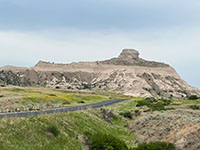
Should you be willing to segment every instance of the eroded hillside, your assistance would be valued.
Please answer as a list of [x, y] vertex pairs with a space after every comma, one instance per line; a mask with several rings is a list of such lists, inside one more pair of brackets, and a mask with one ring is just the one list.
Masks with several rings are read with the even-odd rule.
[[146, 97], [151, 96], [155, 97], [182, 98], [186, 97], [190, 95], [200, 95], [199, 89], [192, 87], [185, 82], [180, 77], [173, 68], [166, 64], [158, 62], [147, 61], [139, 57], [139, 53], [135, 50], [129, 49], [124, 49], [119, 57], [110, 59], [110, 60], [91, 62], [83, 62], [67, 64], [57, 64], [41, 61], [38, 62], [34, 67], [28, 68], [23, 68], [8, 66], [0, 68], [0, 81], [6, 84], [16, 85], [21, 86], [39, 86], [55, 88], [66, 89], [86, 89], [101, 90], [112, 91], [129, 95], [141, 97]]

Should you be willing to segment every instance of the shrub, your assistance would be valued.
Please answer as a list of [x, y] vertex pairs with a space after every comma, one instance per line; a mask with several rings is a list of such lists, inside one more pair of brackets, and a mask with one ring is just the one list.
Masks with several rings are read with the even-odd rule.
[[56, 94], [47, 94], [50, 96], [54, 96], [55, 98]]
[[163, 105], [165, 105], [166, 106], [171, 104], [171, 100], [161, 100], [163, 101]]
[[196, 95], [192, 95], [187, 98], [190, 100], [197, 100], [199, 97]]
[[111, 111], [113, 110], [109, 110], [102, 108], [101, 107], [101, 112], [103, 120], [104, 120], [109, 123], [112, 124], [112, 119], [116, 118], [116, 115]]
[[200, 110], [200, 106], [195, 105], [191, 105], [190, 108], [194, 110]]
[[134, 112], [135, 116], [140, 116], [141, 115], [141, 111], [137, 110], [135, 110], [135, 114]]
[[79, 101], [76, 103], [86, 103], [83, 101]]
[[63, 104], [64, 105], [70, 104], [70, 102], [66, 101], [64, 101]]
[[128, 150], [128, 148], [124, 142], [117, 138], [113, 136], [108, 134], [97, 133], [92, 135], [88, 134], [87, 136], [88, 138], [88, 142], [90, 149], [91, 150]]
[[52, 133], [56, 138], [60, 133], [60, 132], [57, 127], [58, 126], [52, 125], [50, 125], [49, 127], [48, 125], [47, 132]]
[[140, 101], [138, 101], [136, 107], [146, 106], [150, 105], [150, 103], [144, 100]]
[[139, 147], [136, 148], [131, 149], [133, 150], [175, 150], [175, 148], [174, 144], [170, 143], [162, 142], [153, 142], [149, 143], [144, 143], [137, 146]]
[[169, 100], [159, 100], [162, 102], [158, 102], [156, 99], [152, 98], [145, 98], [147, 99], [138, 102], [136, 106], [136, 107], [145, 106], [149, 107], [149, 110], [145, 110], [148, 111], [155, 111], [168, 110], [172, 108], [167, 109], [164, 107], [170, 104], [172, 102]]
[[150, 106], [152, 104], [157, 102], [158, 101], [154, 98], [146, 98], [146, 99], [139, 101], [138, 102], [136, 106], [137, 107], [146, 106]]
[[133, 117], [132, 118], [132, 113], [130, 112], [121, 112], [120, 115], [126, 118], [132, 119]]
[[28, 110], [30, 111], [34, 110], [33, 107], [29, 107]]
[[154, 97], [148, 97], [144, 99], [152, 103], [154, 102], [158, 102], [157, 101]]
[[150, 105], [150, 110], [153, 111], [158, 111], [165, 110], [165, 108], [163, 103], [158, 103]]

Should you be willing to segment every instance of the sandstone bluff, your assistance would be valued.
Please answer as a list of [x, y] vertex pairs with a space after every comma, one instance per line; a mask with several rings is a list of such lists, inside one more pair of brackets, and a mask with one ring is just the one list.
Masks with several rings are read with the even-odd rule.
[[82, 62], [67, 64], [56, 64], [48, 62], [40, 61], [33, 67], [29, 68], [26, 68], [10, 66], [0, 67], [0, 83], [11, 85], [26, 86], [41, 86], [53, 88], [70, 89], [80, 89], [99, 90], [103, 90], [112, 91], [129, 95], [140, 97], [147, 97], [151, 96], [159, 98], [163, 97], [174, 98], [182, 98], [186, 97], [190, 95], [200, 95], [199, 89], [192, 87], [185, 82], [180, 77], [173, 68], [166, 64], [158, 62], [148, 61], [143, 59], [139, 57], [139, 52], [135, 50], [131, 49], [124, 49], [121, 53], [118, 58], [113, 58], [109, 60], [92, 62]]

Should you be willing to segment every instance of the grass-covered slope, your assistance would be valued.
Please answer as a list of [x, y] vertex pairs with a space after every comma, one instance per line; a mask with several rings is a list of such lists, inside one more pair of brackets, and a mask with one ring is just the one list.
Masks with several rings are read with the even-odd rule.
[[[128, 97], [121, 94], [118, 94], [110, 92], [89, 91], [77, 90], [60, 90], [44, 88], [30, 88], [14, 87], [10, 87], [0, 88], [0, 111], [3, 112], [8, 112], [30, 110], [34, 110], [50, 108], [55, 107], [64, 107], [74, 105], [78, 105], [84, 103], [91, 103], [108, 100], [111, 99], [117, 99], [128, 98]], [[46, 100], [48, 97], [48, 101]]]
[[[106, 143], [103, 137], [110, 138], [112, 144], [112, 138], [115, 142], [119, 140], [132, 150], [138, 144], [145, 142], [157, 141], [160, 139], [155, 136], [161, 132], [157, 130], [153, 136], [151, 132], [152, 126], [163, 123], [168, 126], [176, 127], [177, 123], [173, 121], [180, 117], [184, 121], [187, 117], [191, 124], [192, 122], [195, 122], [191, 125], [199, 125], [199, 119], [198, 110], [200, 106], [200, 100], [158, 100], [151, 98], [144, 99], [142, 98], [132, 98], [132, 99], [100, 109], [92, 109], [84, 111], [43, 115], [35, 117], [21, 118], [8, 118], [0, 119], [0, 150], [79, 150], [88, 150], [90, 144], [96, 145], [93, 141], [101, 139], [100, 143], [102, 142]], [[30, 104], [36, 105], [45, 103], [45, 98], [49, 97], [54, 108], [58, 105], [62, 106], [79, 105], [81, 101], [85, 103], [92, 103], [109, 99], [128, 98], [127, 96], [108, 92], [86, 91], [80, 91], [58, 90], [42, 88], [28, 88], [11, 87], [7, 88], [0, 88], [0, 102], [1, 107], [6, 106], [27, 106]], [[151, 143], [150, 146], [154, 145], [161, 146], [169, 143]], [[90, 139], [88, 135], [94, 136], [98, 134], [100, 138]], [[143, 144], [145, 145], [138, 146], [138, 150], [149, 145]], [[182, 128], [178, 127], [174, 129], [186, 129], [180, 124]], [[195, 135], [188, 130], [190, 136]], [[171, 127], [169, 131], [175, 131]], [[171, 142], [173, 141], [167, 140], [165, 142]], [[163, 127], [158, 130], [164, 130]], [[70, 102], [66, 104], [62, 102]], [[155, 123], [154, 120], [154, 113], [155, 114]], [[172, 116], [170, 119], [168, 114]], [[166, 118], [166, 122], [162, 121]], [[145, 135], [144, 139], [141, 135]], [[186, 134], [181, 134], [181, 137]], [[162, 116], [157, 120], [156, 118]], [[155, 129], [158, 129], [156, 125]], [[185, 117], [182, 115], [189, 116]]]
[[[88, 133], [92, 134], [100, 132], [104, 134], [109, 134], [113, 136], [123, 140], [128, 146], [132, 146], [135, 139], [134, 133], [128, 132], [127, 127], [127, 120], [115, 113], [115, 117], [111, 119], [113, 123], [109, 123], [104, 120], [102, 116], [102, 110], [98, 109], [99, 110], [92, 110], [76, 112], [56, 114], [46, 115], [42, 115], [38, 117], [18, 118], [0, 119], [0, 149], [7, 150], [37, 150], [35, 149], [46, 150], [80, 150], [84, 148], [84, 144], [87, 147], [84, 143], [85, 134]], [[112, 107], [117, 107], [121, 104], [117, 104]], [[131, 99], [130, 101], [124, 103], [132, 103]]]

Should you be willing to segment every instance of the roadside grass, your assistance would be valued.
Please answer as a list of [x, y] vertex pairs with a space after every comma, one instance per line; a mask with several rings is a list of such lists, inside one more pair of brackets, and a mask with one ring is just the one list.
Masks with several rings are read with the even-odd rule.
[[[34, 150], [38, 149], [45, 150], [56, 150], [54, 149], [60, 150], [64, 149], [69, 150], [82, 150], [82, 143], [80, 137], [85, 135], [86, 131], [92, 134], [98, 133], [109, 134], [122, 140], [131, 148], [135, 139], [135, 134], [130, 132], [129, 132], [127, 128], [118, 124], [110, 124], [103, 120], [99, 109], [97, 110], [92, 110], [75, 112], [65, 113], [46, 115], [42, 115], [37, 117], [21, 118], [9, 118], [0, 120], [0, 149], [9, 150], [11, 149], [16, 150]], [[53, 137], [49, 136], [47, 131], [52, 131], [56, 130], [57, 136]], [[54, 129], [49, 130], [49, 126], [55, 126]]]
[[[122, 127], [128, 128], [130, 122], [132, 122], [135, 118], [134, 119], [135, 115], [134, 117], [135, 110], [138, 110], [138, 108], [136, 108], [137, 101], [136, 103], [137, 98], [135, 97], [136, 98], [132, 99], [119, 103], [109, 106], [105, 107], [105, 109], [113, 110], [112, 111], [115, 115], [116, 113], [116, 118], [115, 116], [112, 120], [112, 122], [115, 124], [119, 126], [124, 126]], [[128, 145], [130, 145], [134, 146], [133, 141], [135, 141], [135, 137], [131, 139], [133, 140], [131, 141], [127, 138], [129, 137], [124, 137], [125, 140], [130, 142], [129, 144], [127, 141]], [[121, 115], [125, 113], [130, 113], [132, 114], [132, 118], [130, 120], [130, 116], [129, 118], [122, 116], [124, 115]]]
[[[122, 94], [118, 94], [113, 92], [93, 91], [81, 90], [66, 90], [54, 89], [38, 87], [25, 87], [27, 88], [10, 86], [11, 87], [0, 88], [0, 95], [2, 95], [1, 99], [2, 103], [0, 105], [1, 109], [5, 108], [9, 109], [9, 107], [10, 107], [14, 108], [23, 106], [24, 107], [29, 107], [30, 104], [33, 108], [39, 105], [43, 107], [43, 104], [45, 108], [47, 105], [51, 107], [64, 107], [70, 105], [80, 105], [84, 103], [88, 104], [113, 99], [126, 99], [131, 97], [127, 96], [126, 96]], [[46, 100], [47, 96], [51, 100], [47, 101]], [[13, 110], [15, 109], [10, 109]]]
[[200, 99], [196, 100], [172, 100], [172, 104], [176, 105], [187, 104], [200, 104]]
[[131, 111], [135, 109], [136, 107], [137, 101], [136, 97], [135, 99], [131, 99], [127, 101], [122, 102], [124, 103], [119, 103], [106, 107], [111, 109], [114, 111], [112, 112], [118, 113], [126, 111]]
[[[37, 117], [19, 118], [10, 118], [0, 119], [0, 149], [7, 150], [13, 149], [14, 150], [38, 150], [36, 149], [45, 150], [82, 150], [85, 144], [83, 140], [87, 132], [93, 135], [100, 133], [110, 135], [119, 139], [126, 143], [129, 148], [135, 147], [134, 143], [136, 139], [136, 136], [134, 132], [130, 132], [129, 125], [137, 116], [134, 115], [135, 112], [141, 109], [135, 106], [141, 101], [145, 99], [143, 98], [132, 97], [132, 98], [119, 95], [113, 93], [113, 97], [118, 98], [116, 97], [130, 98], [129, 100], [99, 109], [90, 109], [85, 111], [81, 111], [64, 113], [55, 114], [43, 115]], [[102, 92], [93, 91], [87, 95], [85, 91], [82, 94], [81, 91], [74, 91], [70, 92], [58, 91], [53, 90], [53, 93], [48, 89], [41, 89], [45, 91], [40, 92], [45, 95], [43, 96], [49, 95], [56, 98], [62, 98], [66, 101], [73, 100], [70, 102], [76, 101], [76, 95], [80, 95], [83, 96], [78, 98], [88, 102], [96, 97], [90, 97], [85, 100], [84, 97], [85, 96], [101, 96], [95, 99], [98, 101], [103, 96]], [[107, 122], [103, 119], [102, 114], [102, 109], [110, 110], [114, 113], [115, 117], [112, 118], [112, 123]], [[197, 101], [186, 100], [178, 101], [174, 101], [183, 104], [186, 102], [190, 102], [190, 104]], [[127, 117], [119, 114], [126, 114], [133, 115], [133, 118]], [[105, 95], [105, 98], [110, 99], [110, 94], [108, 91]], [[162, 101], [164, 105], [167, 102], [164, 100], [157, 100], [160, 104]], [[32, 94], [37, 94], [34, 88], [33, 92], [28, 91]], [[65, 96], [70, 99], [65, 99], [61, 96]], [[21, 94], [26, 92], [19, 90]], [[172, 100], [170, 105], [175, 103]], [[75, 95], [74, 97], [70, 97], [70, 95]]]
[[[124, 96], [124, 95], [111, 92], [93, 91], [65, 90], [42, 88], [30, 88], [11, 87], [7, 88], [0, 88], [1, 101], [5, 101], [9, 102], [8, 105], [25, 106], [31, 104], [41, 104], [46, 102], [46, 97], [51, 98], [50, 103], [53, 105], [61, 104], [62, 106], [73, 105], [80, 105], [83, 103], [91, 103], [113, 99], [129, 99], [129, 100], [99, 109], [73, 112], [55, 114], [43, 115], [37, 117], [19, 118], [8, 118], [0, 119], [0, 149], [7, 150], [38, 150], [36, 149], [45, 150], [82, 150], [85, 143], [83, 141], [86, 133], [94, 134], [99, 133], [111, 135], [123, 141], [130, 148], [135, 147], [134, 142], [136, 140], [136, 136], [134, 132], [130, 132], [129, 125], [137, 116], [135, 115], [136, 111], [140, 111], [144, 108], [136, 107], [137, 104], [142, 102], [144, 98]], [[200, 100], [171, 100], [169, 104], [167, 100], [155, 100], [160, 105], [151, 105], [157, 110], [167, 105], [171, 106], [171, 105], [194, 104], [200, 104]], [[102, 109], [110, 110], [114, 113], [115, 117], [111, 118], [111, 123], [105, 121], [102, 116]], [[192, 109], [196, 109], [198, 108], [193, 106]]]

